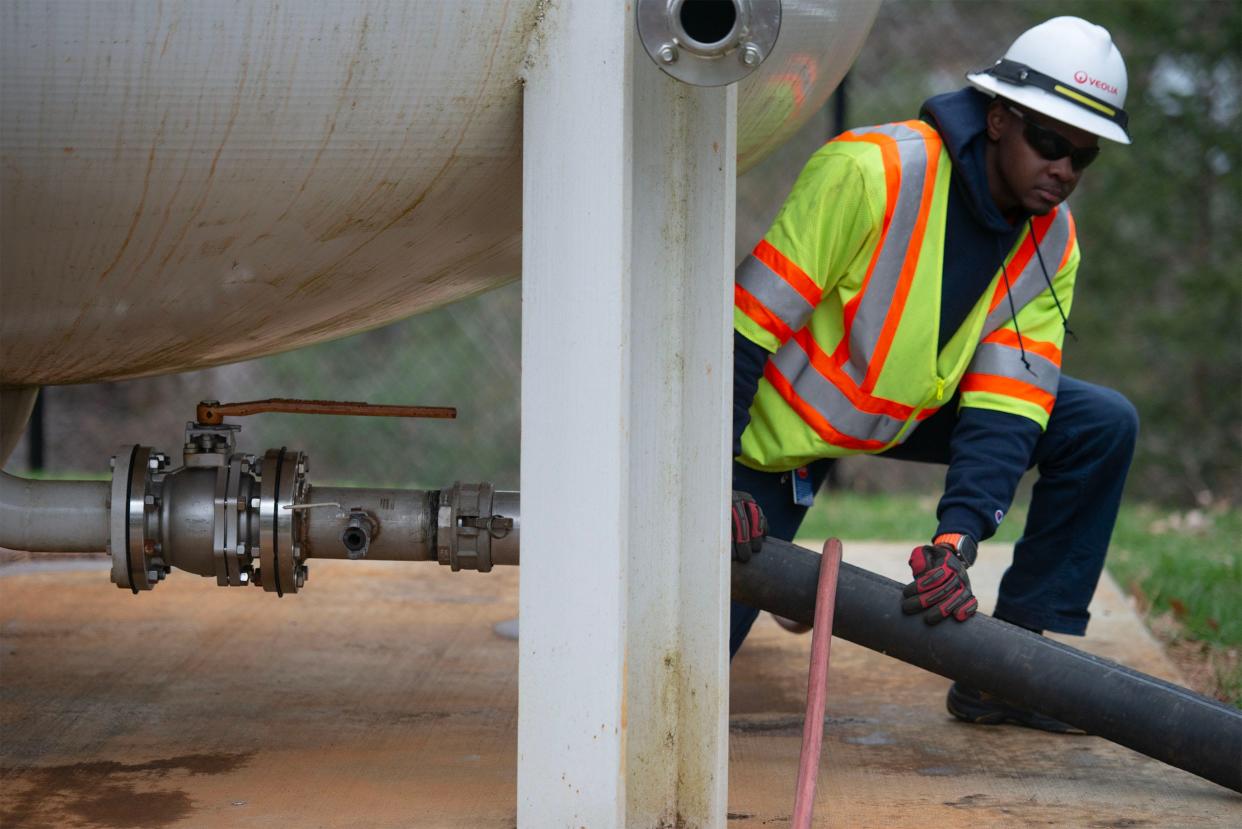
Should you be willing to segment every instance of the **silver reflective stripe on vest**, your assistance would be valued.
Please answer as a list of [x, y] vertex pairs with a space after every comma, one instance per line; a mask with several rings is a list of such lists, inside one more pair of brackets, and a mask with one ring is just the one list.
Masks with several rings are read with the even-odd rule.
[[789, 340], [771, 358], [773, 365], [788, 381], [798, 396], [815, 410], [839, 432], [855, 439], [888, 442], [896, 438], [905, 422], [882, 414], [872, 414], [858, 410], [842, 392], [813, 367], [807, 354], [796, 340]]
[[[1012, 310], [1008, 300], [1003, 298], [987, 318], [982, 331], [983, 337], [997, 330], [1011, 319], [1014, 311], [1022, 308], [1048, 289], [1038, 254], [1034, 253], [1017, 278], [1013, 273], [1009, 273], [1011, 295], [1013, 302]], [[1044, 257], [1045, 263], [1051, 261], [1054, 271], [1047, 274], [1049, 280], [1055, 276], [1055, 269], [1062, 259], [1070, 239], [1070, 222], [1065, 208], [1059, 208], [1052, 222], [1047, 229], [1043, 238], [1038, 244], [1039, 251]]]
[[1019, 349], [997, 343], [982, 343], [977, 348], [967, 372], [993, 375], [1009, 378], [1027, 383], [1055, 396], [1058, 386], [1060, 370], [1056, 364], [1040, 355], [1027, 350], [1026, 357], [1030, 365], [1030, 370], [1022, 363]]
[[736, 282], [785, 324], [792, 331], [800, 331], [815, 308], [783, 278], [752, 254], [745, 258], [736, 270]]
[[848, 332], [849, 359], [842, 367], [846, 374], [860, 385], [864, 382], [898, 286], [902, 269], [910, 252], [908, 248], [920, 214], [928, 163], [926, 137], [916, 130], [900, 124], [887, 125], [853, 131], [854, 135], [880, 134], [895, 139], [901, 166], [899, 171], [886, 170], [886, 175], [900, 174], [900, 184], [888, 231], [883, 238], [881, 249]]

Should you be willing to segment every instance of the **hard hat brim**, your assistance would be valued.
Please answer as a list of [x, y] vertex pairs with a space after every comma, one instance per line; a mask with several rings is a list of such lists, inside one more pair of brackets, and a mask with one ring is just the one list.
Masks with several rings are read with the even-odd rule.
[[997, 78], [990, 74], [980, 72], [966, 74], [967, 81], [983, 92], [1002, 97], [1061, 122], [1106, 139], [1126, 145], [1131, 144], [1131, 140], [1125, 130], [1119, 125], [1078, 105], [1033, 86], [1020, 86]]

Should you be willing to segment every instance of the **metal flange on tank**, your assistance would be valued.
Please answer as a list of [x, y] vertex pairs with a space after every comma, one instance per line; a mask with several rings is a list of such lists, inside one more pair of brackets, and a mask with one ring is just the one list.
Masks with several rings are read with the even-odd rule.
[[758, 68], [774, 49], [781, 26], [781, 0], [639, 0], [637, 7], [637, 22], [640, 38], [648, 54], [663, 71], [680, 81], [696, 86], [721, 86], [739, 81]]

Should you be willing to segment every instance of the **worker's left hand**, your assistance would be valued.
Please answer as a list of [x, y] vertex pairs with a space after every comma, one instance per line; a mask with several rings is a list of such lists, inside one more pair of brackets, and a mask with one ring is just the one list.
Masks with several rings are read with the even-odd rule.
[[734, 561], [748, 562], [753, 554], [760, 551], [767, 532], [767, 521], [761, 509], [749, 493], [733, 490], [731, 509], [731, 530], [733, 557]]
[[924, 621], [933, 625], [950, 616], [959, 622], [964, 621], [976, 612], [978, 603], [972, 592], [966, 570], [968, 565], [952, 544], [941, 543], [915, 547], [908, 561], [915, 579], [903, 588], [902, 611], [908, 615], [922, 612]]

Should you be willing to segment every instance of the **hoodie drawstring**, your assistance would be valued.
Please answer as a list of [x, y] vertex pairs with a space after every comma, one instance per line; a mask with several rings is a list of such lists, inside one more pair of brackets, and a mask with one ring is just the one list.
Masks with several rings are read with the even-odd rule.
[[[1006, 295], [1011, 313], [1011, 318], [1017, 337], [1020, 351], [1021, 361], [1028, 372], [1037, 377], [1026, 356], [1024, 345], [1017, 318], [1015, 305], [1012, 297], [1010, 281], [1007, 272], [1007, 268], [1003, 257], [1001, 263], [1003, 276], [1006, 288]], [[1036, 248], [1038, 251], [1038, 246], [1036, 243]]]
[[1053, 286], [1042, 256], [1038, 239], [1036, 237], [1032, 219], [1028, 217], [1028, 228], [1042, 272], [1062, 321], [1063, 328], [1073, 339], [1077, 340], [1077, 336], [1068, 325], [1068, 320]]

